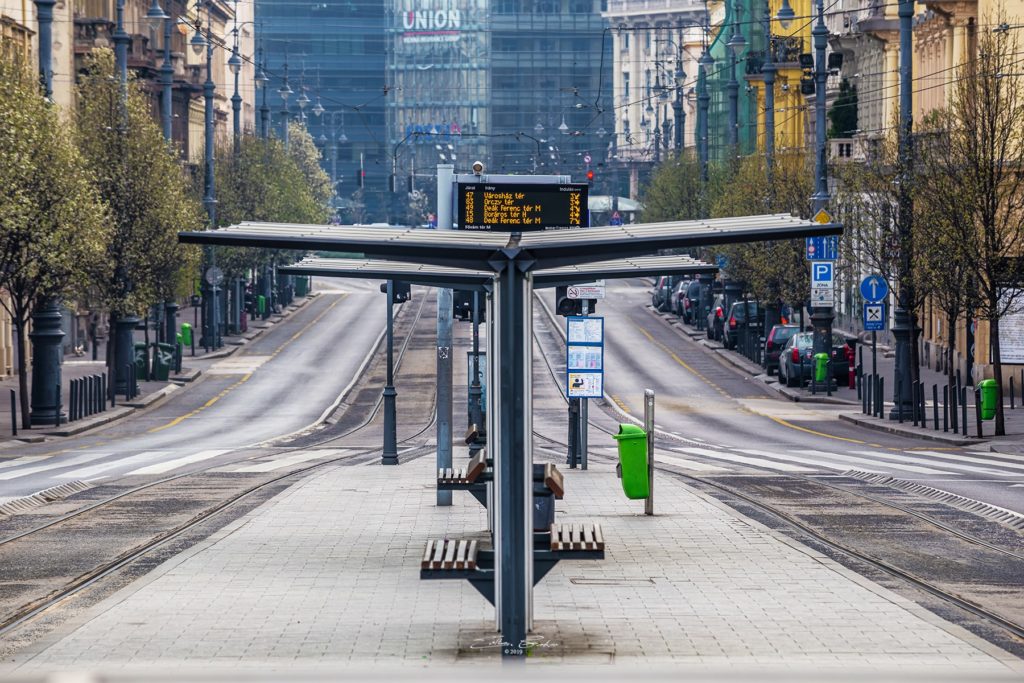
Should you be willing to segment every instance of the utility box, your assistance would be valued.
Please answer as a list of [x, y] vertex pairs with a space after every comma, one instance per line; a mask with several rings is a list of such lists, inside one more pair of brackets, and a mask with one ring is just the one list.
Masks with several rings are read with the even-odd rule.
[[153, 360], [153, 372], [155, 381], [168, 381], [171, 369], [176, 364], [176, 346], [171, 344], [159, 343], [155, 345]]
[[828, 367], [829, 355], [826, 353], [819, 353], [814, 355], [814, 382], [824, 382], [829, 380], [828, 373]]
[[647, 433], [641, 428], [631, 424], [620, 424], [619, 433], [612, 436], [618, 443], [618, 450], [621, 472], [622, 487], [627, 498], [632, 499], [644, 499], [648, 497], [650, 492], [648, 472], [647, 453]]
[[997, 404], [999, 400], [999, 384], [993, 379], [986, 379], [979, 382], [977, 385], [980, 392], [981, 402], [981, 416], [982, 420], [990, 420], [994, 418], [996, 413]]
[[191, 323], [183, 322], [180, 327], [180, 343], [184, 346], [191, 346], [193, 342], [193, 331]]

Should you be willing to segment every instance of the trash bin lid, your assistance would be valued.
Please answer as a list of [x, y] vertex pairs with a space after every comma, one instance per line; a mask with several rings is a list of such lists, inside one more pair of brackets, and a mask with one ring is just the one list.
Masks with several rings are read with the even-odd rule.
[[977, 383], [978, 388], [982, 388], [991, 386], [995, 386], [997, 384], [995, 380], [991, 378], [985, 379]]
[[629, 440], [633, 439], [646, 438], [647, 434], [641, 427], [631, 424], [619, 424], [619, 433], [611, 436], [617, 440]]
[[824, 352], [821, 352], [814, 355], [815, 360], [816, 359], [828, 359], [828, 354]]

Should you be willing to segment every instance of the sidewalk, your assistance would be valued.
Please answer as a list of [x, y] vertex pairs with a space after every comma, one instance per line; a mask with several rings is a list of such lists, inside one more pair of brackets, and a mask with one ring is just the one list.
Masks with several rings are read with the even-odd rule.
[[[390, 666], [423, 675], [425, 668], [498, 664], [493, 608], [465, 581], [420, 581], [419, 564], [427, 539], [473, 535], [486, 528], [484, 510], [467, 494], [456, 491], [452, 507], [435, 507], [433, 453], [398, 466], [336, 466], [317, 472], [72, 620], [13, 659], [8, 677], [37, 677], [54, 670], [116, 671], [123, 676], [172, 671], [183, 679], [250, 672], [295, 678]], [[909, 674], [933, 674], [932, 680], [1009, 680], [1020, 675], [1021, 661], [818, 553], [685, 487], [670, 475], [657, 479], [656, 517], [644, 517], [642, 501], [626, 501], [611, 464], [592, 458], [590, 470], [565, 470], [566, 496], [557, 506], [558, 522], [600, 520], [606, 541], [606, 560], [559, 563], [536, 587], [532, 656], [524, 663], [543, 678], [580, 672], [544, 664], [607, 665], [659, 667], [692, 674], [727, 674], [730, 681], [765, 681], [767, 676], [819, 673], [833, 680], [905, 680]]]
[[[0, 381], [0, 443], [14, 439], [22, 441], [39, 441], [48, 436], [71, 436], [125, 417], [140, 409], [146, 408], [183, 386], [198, 379], [213, 361], [231, 355], [280, 321], [303, 307], [319, 293], [313, 292], [308, 297], [298, 298], [282, 312], [271, 315], [267, 320], [250, 322], [246, 333], [239, 335], [225, 335], [222, 348], [206, 352], [200, 347], [196, 349], [196, 355], [192, 357], [190, 347], [183, 350], [181, 373], [171, 373], [168, 382], [138, 380], [139, 394], [127, 402], [122, 394], [118, 394], [113, 408], [107, 401], [107, 410], [69, 423], [64, 420], [59, 428], [55, 424], [39, 425], [24, 430], [21, 425], [21, 405], [17, 403], [18, 377], [14, 375]], [[65, 356], [61, 366], [62, 384], [61, 394], [66, 417], [72, 380], [105, 373], [105, 345], [100, 345], [97, 350], [100, 360], [91, 361], [91, 352], [82, 357]], [[17, 438], [12, 435], [11, 412], [11, 393], [13, 389], [17, 405], [18, 423]], [[182, 316], [181, 312], [192, 314], [194, 309], [187, 307], [179, 311], [178, 322], [192, 322], [192, 317]], [[135, 342], [145, 341], [144, 334], [137, 330], [135, 334]], [[150, 330], [151, 343], [156, 341], [155, 332]], [[31, 369], [28, 374], [28, 384], [31, 392]]]
[[[705, 331], [683, 323], [679, 318], [670, 314], [658, 313], [651, 310], [654, 315], [739, 369], [763, 381], [782, 396], [795, 402], [845, 404], [850, 407], [849, 413], [840, 413], [838, 418], [869, 429], [933, 440], [950, 445], [962, 446], [986, 443], [994, 450], [1011, 453], [1024, 452], [1024, 409], [1019, 392], [1011, 411], [1009, 396], [1004, 396], [1005, 437], [993, 437], [994, 421], [983, 421], [983, 438], [977, 438], [973, 388], [968, 386], [968, 432], [966, 437], [947, 432], [934, 428], [933, 416], [932, 385], [937, 387], [940, 405], [939, 415], [940, 425], [942, 418], [942, 389], [948, 377], [925, 366], [920, 367], [920, 377], [926, 390], [927, 428], [914, 426], [911, 420], [903, 422], [866, 416], [861, 413], [862, 404], [855, 389], [850, 389], [847, 382], [839, 383], [830, 396], [824, 391], [812, 392], [809, 385], [799, 388], [789, 388], [779, 383], [776, 375], [769, 377], [761, 366], [754, 363], [737, 351], [725, 350], [722, 344], [707, 339]], [[890, 349], [879, 345], [875, 359], [878, 374], [885, 378], [885, 394], [887, 398], [887, 411], [892, 405], [892, 380], [895, 370], [895, 361]], [[857, 362], [863, 359], [865, 375], [872, 372], [872, 356], [870, 343], [857, 348]]]

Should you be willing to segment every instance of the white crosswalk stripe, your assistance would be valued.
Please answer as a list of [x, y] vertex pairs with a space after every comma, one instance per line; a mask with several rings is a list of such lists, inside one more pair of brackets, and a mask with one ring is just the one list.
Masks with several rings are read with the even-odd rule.
[[955, 473], [938, 469], [908, 464], [901, 462], [890, 462], [883, 459], [889, 456], [885, 454], [868, 451], [857, 451], [862, 455], [868, 455], [875, 459], [863, 458], [817, 450], [799, 450], [799, 454], [818, 456], [824, 458], [829, 458], [859, 466], [867, 464], [868, 466], [895, 469], [923, 474], [936, 474], [951, 475]]
[[6, 461], [0, 462], [0, 469], [4, 469], [32, 463], [52, 457], [47, 455], [38, 455], [36, 456], [25, 456]]
[[51, 458], [46, 464], [22, 468], [4, 472], [0, 472], [0, 480], [10, 480], [39, 473], [78, 465], [112, 455], [110, 452], [97, 452], [93, 453], [85, 453], [70, 457], [54, 456], [50, 456]]
[[148, 451], [131, 456], [95, 465], [70, 472], [62, 473], [64, 477], [86, 481], [96, 478], [97, 476], [116, 468], [133, 466], [157, 459], [169, 453], [166, 451]]
[[979, 474], [986, 474], [998, 476], [1019, 476], [1021, 474], [947, 462], [937, 462], [933, 459], [927, 459], [910, 456], [911, 452], [895, 453], [879, 453], [864, 451], [853, 451], [858, 454], [868, 455], [886, 461], [896, 461], [894, 465], [902, 469], [907, 469], [905, 462], [920, 463], [927, 465]]
[[761, 458], [754, 458], [737, 455], [732, 453], [697, 447], [684, 447], [677, 450], [689, 454], [698, 455], [710, 458], [781, 471], [788, 472], [805, 472], [810, 469]]
[[[779, 458], [791, 462], [801, 463], [812, 466], [802, 471], [807, 471], [824, 468], [839, 471], [845, 471], [849, 469], [848, 465], [824, 462], [819, 458], [806, 458], [797, 456], [787, 452], [785, 453], [764, 450], [752, 449], [739, 449], [741, 452], [753, 455]], [[874, 473], [877, 471], [866, 469], [867, 465], [862, 470]]]
[[221, 471], [227, 471], [237, 473], [255, 473], [268, 472], [309, 461], [320, 459], [327, 459], [348, 453], [351, 449], [320, 449], [322, 450], [305, 451], [293, 454], [289, 456], [273, 460], [246, 465], [239, 467], [221, 468]]
[[662, 463], [701, 472], [719, 472], [732, 471], [728, 468], [698, 462], [669, 454], [662, 450], [655, 452], [654, 460], [656, 465]]
[[181, 467], [217, 457], [218, 456], [231, 451], [228, 450], [205, 450], [200, 452], [147, 466], [141, 468], [127, 473], [126, 476], [158, 474], [162, 474]]
[[[924, 455], [944, 459], [955, 460], [961, 462], [967, 462], [982, 465], [989, 467], [998, 467], [1007, 469], [1024, 471], [1024, 464], [1019, 464], [997, 460], [994, 453], [992, 459], [967, 456], [937, 451], [925, 451], [907, 451], [913, 455]], [[1015, 474], [1012, 476], [1019, 476], [1019, 474]]]

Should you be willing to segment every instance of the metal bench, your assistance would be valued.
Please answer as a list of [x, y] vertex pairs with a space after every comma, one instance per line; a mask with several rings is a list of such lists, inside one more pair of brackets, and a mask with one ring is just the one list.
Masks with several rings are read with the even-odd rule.
[[438, 490], [462, 490], [470, 492], [483, 506], [487, 506], [486, 486], [487, 482], [492, 480], [492, 474], [488, 465], [486, 454], [486, 450], [482, 450], [468, 462], [466, 468], [442, 468], [438, 469], [437, 486]]
[[[428, 540], [421, 564], [420, 578], [426, 580], [438, 580], [467, 579], [487, 600], [494, 604], [494, 551], [490, 548], [483, 548], [477, 540], [457, 539]], [[548, 534], [534, 534], [534, 562], [533, 581], [535, 585], [561, 560], [604, 560], [604, 539], [600, 525], [592, 523], [573, 523], [569, 524], [552, 524]]]

